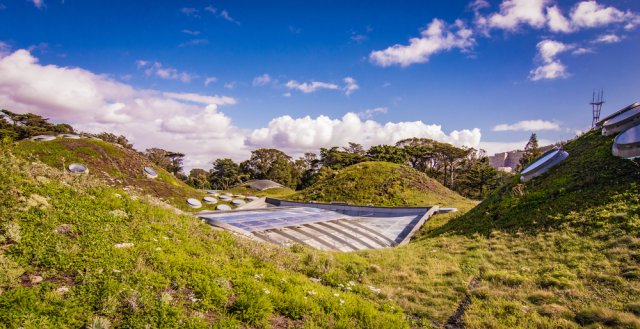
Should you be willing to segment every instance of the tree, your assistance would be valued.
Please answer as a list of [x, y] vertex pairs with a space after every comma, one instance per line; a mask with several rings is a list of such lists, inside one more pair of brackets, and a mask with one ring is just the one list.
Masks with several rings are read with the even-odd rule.
[[186, 183], [191, 186], [200, 189], [210, 189], [209, 174], [206, 170], [198, 168], [193, 168], [195, 169], [191, 169], [188, 177]]
[[394, 163], [403, 164], [407, 162], [409, 156], [406, 151], [402, 148], [390, 145], [376, 145], [378, 146], [373, 146], [368, 150], [366, 155], [370, 160], [375, 161], [382, 161]]
[[241, 167], [242, 171], [250, 175], [251, 179], [267, 179], [272, 180], [288, 187], [295, 188], [298, 183], [298, 178], [291, 157], [279, 150], [273, 149], [262, 148], [253, 151], [250, 159], [241, 163]]
[[183, 169], [182, 167], [183, 159], [185, 155], [181, 153], [168, 151], [158, 148], [152, 148], [146, 150], [144, 154], [147, 158], [155, 164], [163, 168], [177, 177], [182, 177], [181, 173]]
[[303, 189], [312, 185], [317, 181], [317, 176], [320, 169], [320, 161], [315, 153], [307, 152], [301, 157], [295, 161], [294, 166], [299, 174], [301, 173], [298, 184], [297, 189]]
[[[67, 134], [74, 133], [74, 129], [69, 124], [52, 124], [48, 122], [48, 119], [32, 113], [20, 114], [5, 109], [1, 110], [4, 123], [4, 128], [0, 128], [3, 130], [2, 135], [5, 136], [10, 136], [14, 139], [19, 140], [28, 138], [39, 135], [44, 135]], [[11, 124], [5, 119], [6, 117], [11, 123]]]
[[364, 154], [364, 150], [360, 144], [353, 143], [349, 143], [349, 147], [342, 148], [345, 151], [340, 151], [338, 147], [326, 148], [321, 148], [320, 153], [320, 162], [323, 167], [328, 167], [334, 169], [339, 169], [368, 160], [367, 159]]
[[501, 184], [506, 176], [490, 165], [488, 157], [483, 157], [475, 161], [467, 168], [462, 172], [456, 185], [456, 191], [465, 196], [470, 198], [479, 199], [485, 198], [487, 194]]
[[224, 159], [218, 159], [214, 161], [213, 166], [209, 173], [209, 179], [212, 187], [216, 189], [223, 189], [225, 190], [232, 186], [239, 184], [244, 180], [248, 178], [248, 175], [243, 175], [241, 172], [240, 165], [236, 164], [233, 160], [226, 158]]
[[121, 135], [118, 136], [114, 134], [106, 132], [103, 132], [92, 136], [96, 137], [110, 143], [118, 144], [126, 148], [132, 149], [133, 145], [129, 143], [128, 139], [125, 136]]
[[524, 153], [522, 157], [519, 162], [518, 171], [524, 168], [531, 163], [542, 154], [538, 144], [537, 135], [534, 133], [532, 133], [525, 147]]

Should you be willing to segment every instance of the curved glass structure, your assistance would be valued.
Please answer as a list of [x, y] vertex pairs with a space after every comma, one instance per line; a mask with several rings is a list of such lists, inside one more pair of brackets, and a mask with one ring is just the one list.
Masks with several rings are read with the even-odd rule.
[[144, 172], [148, 178], [154, 178], [158, 177], [158, 173], [151, 167], [144, 167]]
[[602, 131], [603, 135], [608, 136], [618, 133], [637, 125], [640, 124], [640, 104], [635, 103], [633, 107], [630, 107], [621, 112], [617, 115], [604, 122]]
[[526, 182], [546, 172], [553, 167], [565, 159], [570, 155], [563, 150], [556, 147], [554, 148], [546, 152], [535, 160], [521, 172], [521, 181]]
[[77, 163], [73, 163], [68, 166], [68, 170], [73, 173], [84, 173], [88, 172], [88, 168], [85, 165]]
[[640, 157], [640, 125], [637, 125], [626, 130], [620, 134], [615, 138], [614, 143], [612, 147], [612, 153], [614, 156], [631, 159]]

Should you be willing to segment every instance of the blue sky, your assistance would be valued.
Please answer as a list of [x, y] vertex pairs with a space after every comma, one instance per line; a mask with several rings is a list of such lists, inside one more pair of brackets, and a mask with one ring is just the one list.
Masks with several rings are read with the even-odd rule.
[[221, 155], [242, 159], [253, 147], [276, 146], [295, 154], [353, 140], [366, 144], [391, 143], [410, 134], [486, 149], [491, 153], [519, 146], [534, 131], [546, 142], [570, 138], [591, 124], [589, 101], [593, 88], [604, 88], [606, 101], [603, 112], [609, 113], [638, 100], [640, 83], [639, 1], [590, 1], [512, 0], [496, 1], [319, 1], [158, 1], [0, 0], [0, 107], [43, 114], [55, 120], [68, 121], [87, 131], [109, 130], [127, 135], [139, 149], [152, 146], [186, 150], [191, 166], [202, 166]]

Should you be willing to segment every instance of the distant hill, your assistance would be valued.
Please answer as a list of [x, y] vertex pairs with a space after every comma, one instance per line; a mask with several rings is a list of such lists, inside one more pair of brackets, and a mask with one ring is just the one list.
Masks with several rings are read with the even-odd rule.
[[[537, 229], [572, 223], [585, 227], [596, 227], [604, 225], [630, 225], [638, 231], [637, 214], [626, 217], [637, 222], [621, 220], [615, 216], [597, 219], [596, 214], [606, 207], [622, 202], [624, 207], [637, 207], [638, 197], [640, 193], [640, 167], [631, 161], [613, 157], [611, 151], [613, 137], [603, 137], [599, 131], [592, 131], [567, 143], [563, 148], [570, 154], [567, 159], [546, 173], [524, 184], [519, 181], [519, 175], [514, 176], [509, 183], [493, 193], [474, 209], [463, 216], [449, 223], [444, 229], [467, 232], [488, 232], [493, 229]], [[569, 221], [567, 217], [572, 213], [576, 216]]]
[[289, 197], [289, 199], [298, 201], [341, 202], [347, 202], [358, 205], [372, 204], [378, 206], [428, 206], [433, 205], [452, 206], [469, 201], [426, 175], [408, 166], [384, 162], [365, 162], [347, 167], [307, 188]]
[[[55, 168], [62, 170], [71, 163], [80, 163], [86, 165], [89, 170], [89, 175], [96, 177], [114, 187], [120, 187], [133, 190], [145, 195], [151, 195], [183, 210], [194, 210], [185, 203], [187, 198], [201, 199], [207, 193], [194, 189], [178, 179], [168, 172], [152, 163], [145, 157], [134, 150], [123, 147], [119, 145], [92, 138], [74, 139], [59, 138], [52, 141], [41, 141], [23, 140], [16, 143], [13, 152], [18, 156], [31, 161], [37, 160]], [[158, 178], [154, 179], [147, 178], [143, 171], [144, 166], [153, 167], [158, 173]], [[216, 205], [204, 205], [201, 209], [214, 208]]]

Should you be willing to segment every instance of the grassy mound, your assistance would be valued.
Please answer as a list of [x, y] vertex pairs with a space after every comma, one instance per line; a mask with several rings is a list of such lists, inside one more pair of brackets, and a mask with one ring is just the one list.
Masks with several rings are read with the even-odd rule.
[[567, 159], [543, 175], [523, 184], [516, 176], [507, 184], [493, 193], [478, 206], [464, 216], [450, 222], [442, 231], [466, 233], [487, 233], [495, 229], [508, 230], [526, 230], [555, 229], [563, 225], [570, 225], [593, 229], [615, 226], [625, 231], [638, 232], [640, 228], [640, 223], [637, 219], [640, 189], [640, 167], [632, 161], [615, 158], [611, 153], [613, 138], [602, 136], [599, 131], [592, 131], [567, 143], [564, 148], [570, 154]]
[[224, 191], [232, 194], [249, 195], [257, 196], [262, 197], [285, 198], [291, 195], [296, 193], [295, 190], [286, 187], [278, 188], [274, 188], [268, 189], [261, 191], [255, 190], [245, 186], [237, 186]]
[[[29, 140], [19, 141], [14, 148], [14, 153], [19, 157], [32, 161], [39, 161], [55, 168], [62, 170], [71, 163], [83, 163], [89, 168], [89, 175], [96, 177], [105, 182], [110, 186], [126, 188], [143, 195], [151, 195], [180, 209], [188, 211], [194, 211], [186, 203], [187, 198], [201, 199], [206, 193], [192, 188], [176, 178], [171, 174], [153, 164], [142, 155], [133, 150], [100, 140], [92, 139], [66, 139], [60, 138], [55, 140], [46, 142], [37, 142]], [[145, 166], [153, 167], [159, 174], [157, 179], [148, 179], [142, 171]], [[204, 205], [199, 210], [215, 208], [215, 205]]]
[[465, 198], [448, 189], [430, 177], [407, 166], [384, 162], [363, 162], [343, 169], [335, 174], [320, 181], [308, 188], [296, 194], [289, 197], [289, 199], [299, 201], [308, 201], [313, 200], [321, 202], [347, 202], [358, 205], [373, 204], [377, 206], [429, 206], [433, 205], [450, 206], [455, 206], [461, 203], [469, 203]]
[[131, 197], [120, 188], [114, 188], [91, 176], [75, 176], [37, 162], [25, 161], [11, 155], [11, 151], [3, 147], [0, 151], [0, 257], [0, 328], [104, 328], [113, 327], [136, 328], [214, 328], [271, 327], [406, 328], [408, 324], [402, 309], [392, 302], [378, 295], [360, 281], [348, 283], [350, 276], [342, 275], [341, 288], [332, 280], [332, 285], [317, 282], [310, 277], [324, 277], [324, 271], [316, 263], [312, 251], [297, 247], [291, 249], [251, 241], [214, 229], [191, 216], [177, 214], [172, 210], [157, 206], [146, 197]]

